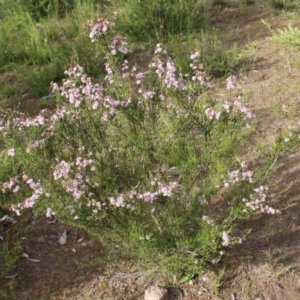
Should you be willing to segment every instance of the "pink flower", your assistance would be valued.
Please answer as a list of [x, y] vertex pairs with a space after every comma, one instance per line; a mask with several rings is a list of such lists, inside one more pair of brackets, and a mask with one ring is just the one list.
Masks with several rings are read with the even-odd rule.
[[226, 88], [227, 90], [231, 90], [236, 88], [240, 88], [241, 87], [237, 84], [238, 85], [235, 85], [236, 81], [236, 77], [234, 76], [229, 76], [227, 79], [227, 84]]
[[57, 165], [53, 173], [54, 180], [57, 180], [63, 177], [63, 178], [67, 178], [70, 171], [71, 171], [71, 167], [70, 164], [63, 160], [62, 160], [59, 165]]
[[17, 193], [20, 189], [20, 187], [18, 185], [16, 186], [15, 187], [12, 191], [13, 193]]
[[154, 53], [157, 54], [162, 52], [163, 50], [161, 46], [161, 44], [157, 44], [156, 49]]
[[119, 52], [123, 53], [121, 54], [126, 54], [130, 51], [126, 48], [125, 44], [122, 45], [118, 48]]
[[152, 91], [148, 91], [148, 92], [143, 93], [143, 97], [147, 100], [152, 99], [155, 95], [156, 93]]
[[46, 217], [51, 217], [51, 216], [56, 214], [53, 210], [52, 212], [52, 208], [48, 207], [46, 213]]
[[195, 58], [199, 57], [199, 53], [197, 50], [196, 52], [192, 52], [190, 58], [192, 60], [197, 59]]
[[215, 115], [215, 111], [211, 108], [207, 108], [205, 111], [205, 113], [210, 120], [212, 120], [213, 119]]
[[93, 103], [92, 108], [94, 110], [95, 110], [99, 107], [99, 103], [97, 101]]
[[222, 234], [222, 241], [223, 239], [222, 244], [224, 246], [228, 246], [230, 243], [230, 238], [227, 232], [223, 231]]
[[15, 156], [15, 149], [14, 148], [10, 148], [7, 152], [7, 155], [13, 157]]

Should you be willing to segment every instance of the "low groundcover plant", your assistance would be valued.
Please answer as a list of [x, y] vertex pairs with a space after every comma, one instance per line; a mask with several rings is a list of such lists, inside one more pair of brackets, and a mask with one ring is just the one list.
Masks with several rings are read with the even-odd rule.
[[[257, 187], [253, 172], [243, 163], [237, 166], [237, 155], [249, 122], [254, 116], [243, 102], [235, 77], [230, 77], [227, 82], [228, 96], [221, 100], [212, 100], [205, 92], [212, 87], [200, 61], [198, 51], [191, 52], [191, 69], [189, 74], [180, 74], [161, 44], [157, 45], [153, 58], [146, 72], [140, 72], [137, 66], [131, 66], [124, 57], [129, 51], [123, 37], [113, 34], [113, 22], [99, 18], [88, 23], [91, 42], [98, 43], [106, 53], [106, 76], [103, 82], [96, 82], [87, 76], [82, 66], [74, 65], [65, 72], [66, 77], [60, 85], [53, 83], [52, 88], [56, 94], [57, 106], [55, 110], [42, 110], [37, 117], [28, 117], [21, 113], [3, 112], [0, 121], [1, 140], [4, 146], [0, 156], [3, 165], [0, 172], [1, 195], [3, 202], [20, 215], [25, 208], [34, 207], [37, 213], [45, 211], [48, 218], [59, 218], [62, 222], [76, 226], [99, 238], [106, 247], [108, 259], [134, 259], [142, 265], [158, 265], [168, 272], [198, 272], [209, 264], [218, 262], [224, 253], [224, 248], [241, 241], [241, 237], [229, 237], [234, 224], [228, 220], [238, 210], [242, 217], [249, 215], [251, 211], [278, 212], [267, 205], [266, 186]], [[209, 202], [224, 189], [239, 187], [240, 194], [218, 219], [209, 209]]]

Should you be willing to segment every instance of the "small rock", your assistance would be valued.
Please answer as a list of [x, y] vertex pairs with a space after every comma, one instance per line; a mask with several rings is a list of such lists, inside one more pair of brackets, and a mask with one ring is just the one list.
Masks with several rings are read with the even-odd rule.
[[188, 283], [190, 286], [194, 285], [195, 281], [193, 279], [189, 280], [189, 283]]
[[67, 233], [66, 229], [60, 237], [59, 236], [59, 241], [58, 241], [60, 245], [62, 245], [66, 244], [68, 236], [67, 238]]
[[176, 177], [176, 176], [180, 176], [180, 169], [179, 171], [176, 167], [173, 167], [169, 168], [166, 172], [168, 177], [169, 176]]
[[45, 238], [44, 236], [40, 236], [38, 239], [39, 244], [40, 243], [44, 243], [46, 239]]
[[155, 285], [156, 286], [150, 286], [145, 292], [145, 300], [167, 300], [169, 297], [168, 290], [159, 287]]

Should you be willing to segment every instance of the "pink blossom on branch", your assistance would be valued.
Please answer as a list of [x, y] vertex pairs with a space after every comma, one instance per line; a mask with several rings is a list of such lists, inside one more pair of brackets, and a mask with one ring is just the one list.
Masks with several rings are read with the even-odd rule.
[[214, 118], [218, 120], [220, 118], [221, 114], [221, 112], [217, 112], [213, 110], [215, 109], [211, 108], [207, 108], [205, 111], [205, 113], [210, 120], [213, 120]]
[[87, 22], [87, 26], [90, 30], [89, 36], [92, 42], [94, 42], [98, 39], [102, 38], [107, 32], [115, 26], [115, 24], [107, 19], [103, 19], [99, 18], [96, 20], [91, 20]]
[[230, 237], [227, 232], [223, 231], [222, 234], [222, 245], [224, 246], [228, 246], [230, 243]]
[[231, 90], [235, 89], [239, 89], [242, 87], [235, 81], [237, 81], [235, 76], [232, 75], [227, 78], [227, 82], [226, 89], [230, 91]]
[[7, 155], [11, 157], [14, 157], [15, 155], [15, 149], [14, 148], [10, 148], [7, 152]]

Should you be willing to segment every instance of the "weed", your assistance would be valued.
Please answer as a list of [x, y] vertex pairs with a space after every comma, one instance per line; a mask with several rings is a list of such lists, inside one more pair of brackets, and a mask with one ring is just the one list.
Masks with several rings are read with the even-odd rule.
[[275, 40], [281, 43], [298, 47], [300, 46], [300, 31], [298, 28], [294, 28], [291, 26], [287, 26], [289, 27], [281, 31], [280, 29], [275, 32], [271, 38], [273, 40]]
[[182, 296], [183, 295], [183, 291], [181, 290], [179, 286], [181, 284], [188, 283], [197, 275], [192, 273], [193, 274], [188, 274], [184, 276], [178, 281], [177, 282], [176, 276], [173, 276], [173, 282], [171, 283], [160, 285], [159, 286], [159, 287], [167, 289], [170, 289], [174, 291], [178, 296]]
[[0, 97], [3, 98], [9, 98], [17, 94], [18, 90], [15, 84], [7, 82], [4, 82], [4, 84], [1, 84], [0, 87]]

